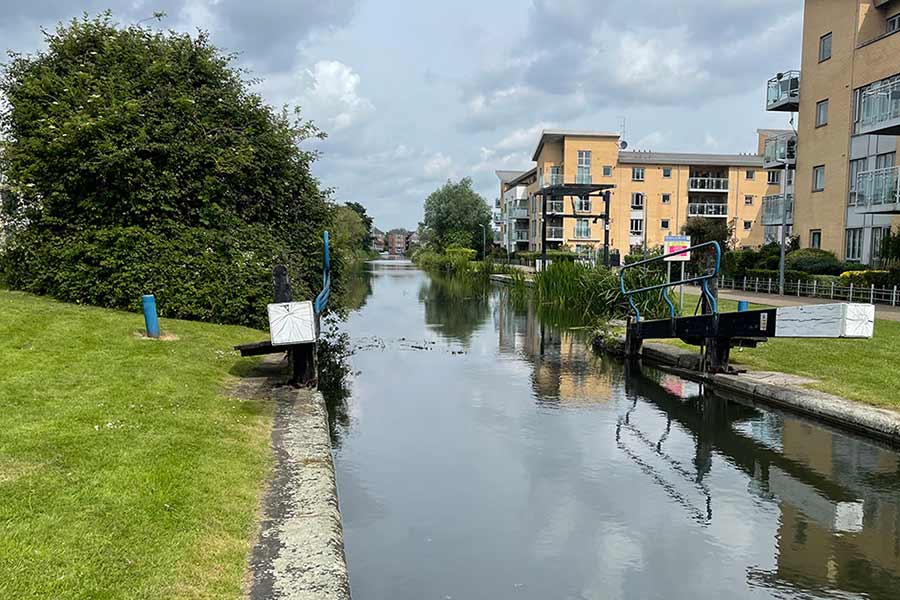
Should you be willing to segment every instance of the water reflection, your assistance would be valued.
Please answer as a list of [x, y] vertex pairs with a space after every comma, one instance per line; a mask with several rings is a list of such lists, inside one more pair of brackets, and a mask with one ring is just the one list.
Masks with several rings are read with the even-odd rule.
[[[900, 569], [900, 465], [897, 453], [878, 444], [799, 418], [707, 393], [697, 385], [658, 370], [623, 364], [591, 353], [586, 330], [567, 330], [543, 324], [539, 308], [510, 300], [500, 289], [474, 291], [411, 270], [401, 275], [375, 271], [374, 293], [364, 309], [349, 319], [351, 337], [383, 341], [349, 358], [356, 370], [347, 411], [352, 424], [335, 456], [354, 598], [720, 598], [897, 598]], [[394, 340], [421, 339], [428, 350], [416, 351]]]
[[418, 292], [418, 299], [425, 307], [425, 323], [440, 332], [445, 337], [456, 340], [467, 346], [472, 335], [486, 320], [490, 313], [490, 297], [491, 285], [488, 281], [461, 276], [453, 276], [433, 275], [422, 282]]

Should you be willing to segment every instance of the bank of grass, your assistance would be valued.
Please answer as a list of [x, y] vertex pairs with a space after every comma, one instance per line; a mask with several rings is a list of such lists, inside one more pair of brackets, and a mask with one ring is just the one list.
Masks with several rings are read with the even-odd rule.
[[[734, 349], [731, 354], [733, 364], [755, 370], [783, 372], [808, 377], [818, 381], [810, 387], [849, 399], [884, 407], [900, 410], [900, 371], [895, 364], [900, 351], [900, 322], [876, 319], [873, 339], [867, 340], [837, 339], [772, 339], [754, 348]], [[724, 312], [737, 311], [737, 302], [723, 299], [720, 303], [720, 310]], [[698, 296], [685, 295], [685, 312], [691, 315]], [[686, 347], [695, 348], [674, 340], [661, 340]], [[751, 304], [751, 309], [766, 306]]]
[[236, 357], [231, 345], [259, 339], [261, 333], [245, 328], [169, 320], [162, 321], [164, 332], [179, 336], [176, 341], [147, 341], [136, 335], [143, 327], [140, 315], [66, 304], [0, 289], [0, 534], [0, 598], [139, 598], [144, 599], [239, 598], [264, 480], [270, 466], [269, 437], [272, 407], [258, 401], [242, 401], [229, 397], [225, 387], [252, 362]]

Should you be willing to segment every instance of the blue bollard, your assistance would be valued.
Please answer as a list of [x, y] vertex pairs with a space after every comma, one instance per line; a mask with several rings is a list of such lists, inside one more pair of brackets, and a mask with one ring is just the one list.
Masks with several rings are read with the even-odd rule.
[[142, 304], [144, 315], [147, 335], [149, 337], [158, 339], [160, 336], [160, 331], [155, 298], [153, 295], [142, 295]]
[[744, 312], [748, 311], [749, 307], [749, 302], [747, 301], [738, 301], [738, 306], [737, 308], [738, 312]]

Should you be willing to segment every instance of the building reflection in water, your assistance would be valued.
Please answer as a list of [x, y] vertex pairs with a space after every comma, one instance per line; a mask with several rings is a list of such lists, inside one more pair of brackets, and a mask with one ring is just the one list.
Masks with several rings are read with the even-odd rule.
[[[790, 414], [758, 409], [738, 399], [722, 397], [659, 370], [629, 365], [616, 436], [617, 447], [642, 473], [660, 487], [702, 527], [715, 520], [716, 495], [707, 483], [718, 457], [746, 474], [748, 492], [778, 509], [777, 532], [774, 539], [775, 568], [748, 568], [748, 583], [792, 596], [873, 598], [886, 600], [900, 598], [900, 461], [896, 452], [875, 442]], [[531, 363], [533, 388], [538, 402], [562, 408], [609, 402], [623, 396], [618, 372], [626, 366], [593, 354], [584, 331], [561, 331], [541, 324], [536, 308], [531, 303], [519, 307], [501, 299], [495, 306], [494, 316], [501, 353], [521, 357]], [[693, 441], [693, 461], [679, 460], [665, 450], [671, 428], [678, 428]], [[643, 403], [656, 410], [635, 411]], [[664, 431], [652, 436], [644, 431]]]

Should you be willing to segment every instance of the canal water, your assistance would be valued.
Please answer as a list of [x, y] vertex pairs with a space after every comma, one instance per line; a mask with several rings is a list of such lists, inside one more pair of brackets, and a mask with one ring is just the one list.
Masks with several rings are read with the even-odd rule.
[[884, 446], [804, 419], [704, 393], [697, 385], [650, 368], [631, 368], [591, 352], [584, 331], [558, 329], [542, 323], [533, 307], [509, 297], [509, 290], [432, 277], [401, 263], [374, 263], [362, 280], [359, 307], [342, 326], [350, 336], [352, 375], [334, 434], [336, 470], [354, 600], [488, 599], [743, 598], [900, 598], [900, 456]]

